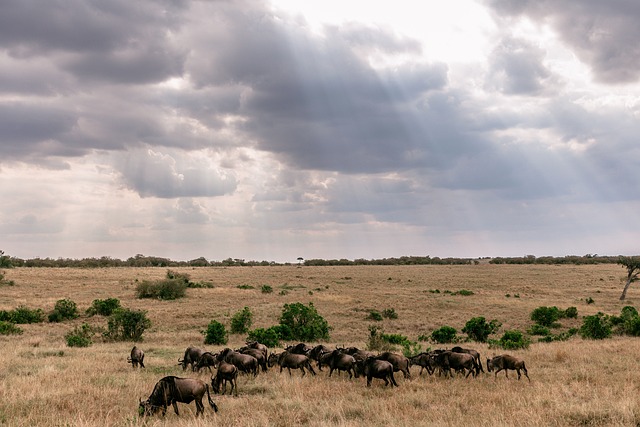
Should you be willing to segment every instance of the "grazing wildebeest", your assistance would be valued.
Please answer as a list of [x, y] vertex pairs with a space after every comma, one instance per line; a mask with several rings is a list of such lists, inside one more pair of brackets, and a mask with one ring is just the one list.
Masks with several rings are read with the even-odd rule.
[[299, 343], [295, 345], [291, 345], [285, 348], [285, 351], [292, 354], [297, 354], [308, 355], [309, 353], [312, 349], [313, 348], [304, 343]]
[[477, 375], [481, 372], [485, 373], [481, 362], [481, 358], [479, 352], [473, 349], [463, 348], [459, 346], [456, 346], [451, 349], [452, 352], [459, 353], [466, 353], [472, 355], [474, 359], [474, 361], [476, 365], [476, 375]]
[[130, 353], [130, 357], [127, 358], [127, 362], [132, 364], [133, 369], [134, 368], [138, 367], [138, 364], [141, 368], [145, 368], [145, 366], [143, 362], [144, 360], [144, 351], [136, 347], [135, 344]]
[[303, 377], [306, 374], [305, 369], [306, 367], [314, 376], [316, 373], [311, 365], [309, 358], [306, 355], [290, 353], [288, 351], [284, 351], [278, 354], [272, 353], [269, 357], [269, 365], [272, 366], [276, 363], [280, 366], [280, 371], [281, 373], [285, 367], [291, 376], [291, 369], [300, 369]]
[[216, 413], [219, 407], [211, 400], [209, 389], [209, 385], [198, 379], [188, 378], [181, 378], [173, 376], [167, 376], [157, 382], [149, 398], [145, 402], [140, 399], [139, 406], [139, 411], [141, 415], [146, 416], [152, 415], [162, 408], [162, 415], [165, 416], [168, 405], [172, 405], [176, 414], [179, 415], [177, 402], [188, 404], [195, 399], [196, 409], [196, 416], [204, 412], [204, 407], [202, 400], [206, 391], [210, 405]]
[[267, 363], [267, 357], [260, 349], [244, 347], [236, 351], [240, 353], [250, 355], [256, 358], [260, 367], [261, 367], [263, 372], [265, 372], [268, 370]]
[[206, 351], [199, 348], [189, 346], [185, 351], [183, 358], [178, 360], [178, 364], [182, 366], [183, 372], [190, 363], [193, 372], [196, 370], [197, 363], [202, 355]]
[[333, 371], [335, 370], [348, 372], [350, 380], [354, 375], [357, 379], [358, 375], [355, 369], [356, 361], [354, 357], [350, 355], [344, 354], [341, 350], [337, 349], [330, 353], [327, 359], [322, 362], [328, 364], [330, 368], [329, 377], [331, 377]]
[[523, 370], [526, 377], [530, 382], [527, 369], [524, 360], [515, 357], [507, 354], [496, 356], [491, 359], [487, 359], [487, 368], [488, 372], [492, 372], [495, 368], [495, 375], [496, 379], [499, 371], [504, 370], [507, 378], [508, 378], [508, 370], [516, 370], [518, 375], [518, 380], [522, 379], [521, 378], [520, 370]]
[[215, 394], [220, 393], [220, 386], [222, 382], [222, 394], [226, 393], [227, 381], [231, 384], [230, 394], [232, 394], [235, 388], [237, 396], [237, 380], [238, 370], [236, 366], [221, 360], [217, 370], [216, 375], [211, 378], [212, 382], [212, 388]]
[[258, 371], [258, 360], [254, 357], [248, 354], [244, 354], [234, 351], [230, 348], [226, 348], [218, 354], [217, 359], [219, 362], [223, 360], [236, 366], [240, 372], [248, 373], [252, 373], [257, 377]]
[[403, 355], [398, 354], [390, 352], [384, 352], [374, 357], [379, 360], [384, 360], [390, 362], [393, 366], [395, 372], [401, 371], [405, 378], [410, 378], [409, 363], [409, 359]]
[[393, 367], [390, 362], [383, 360], [379, 360], [369, 356], [366, 360], [357, 362], [361, 365], [362, 372], [367, 379], [367, 387], [370, 387], [372, 378], [377, 378], [385, 380], [385, 387], [392, 383], [392, 386], [398, 386], [393, 375]]
[[450, 369], [453, 369], [457, 372], [461, 372], [464, 374], [465, 370], [469, 370], [466, 374], [465, 378], [472, 374], [475, 378], [476, 372], [476, 367], [474, 359], [470, 354], [462, 353], [457, 353], [449, 351], [445, 351], [434, 356], [435, 365], [445, 373], [445, 378], [448, 374], [453, 378]]
[[208, 368], [211, 374], [212, 372], [211, 367], [217, 367], [217, 354], [209, 352], [204, 352], [200, 357], [196, 365], [195, 371], [199, 372], [203, 368]]
[[422, 375], [424, 369], [426, 369], [429, 375], [432, 375], [434, 371], [434, 366], [433, 362], [431, 358], [431, 353], [427, 352], [423, 352], [409, 358], [410, 366], [416, 365], [421, 367], [419, 375]]

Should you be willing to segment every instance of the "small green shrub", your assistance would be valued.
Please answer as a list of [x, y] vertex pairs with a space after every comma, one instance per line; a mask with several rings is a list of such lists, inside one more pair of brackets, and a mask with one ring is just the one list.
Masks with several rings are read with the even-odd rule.
[[531, 320], [543, 326], [550, 327], [558, 320], [560, 319], [563, 313], [555, 306], [551, 307], [541, 306], [533, 310], [530, 315]]
[[387, 308], [389, 309], [384, 309], [382, 313], [382, 316], [389, 319], [397, 319], [398, 317], [398, 315], [393, 308]]
[[586, 303], [590, 305], [590, 304], [594, 304], [595, 302], [593, 298], [589, 297], [588, 296], [585, 300]]
[[582, 326], [581, 326], [579, 331], [581, 336], [586, 339], [602, 339], [609, 338], [612, 333], [612, 329], [604, 315], [601, 313], [598, 314], [584, 317]]
[[61, 299], [56, 302], [54, 309], [49, 315], [48, 318], [49, 322], [60, 322], [65, 320], [69, 320], [77, 318], [79, 316], [77, 306], [75, 302], [69, 299]]
[[255, 287], [250, 285], [244, 284], [246, 285], [238, 285], [237, 288], [240, 289], [246, 290], [251, 289], [255, 289]]
[[474, 292], [469, 290], [463, 289], [453, 293], [453, 295], [470, 296], [474, 295]]
[[365, 318], [368, 320], [381, 321], [383, 320], [383, 316], [382, 315], [379, 311], [375, 310], [370, 310], [369, 315]]
[[137, 298], [150, 298], [164, 300], [173, 300], [184, 297], [186, 294], [186, 290], [187, 286], [183, 279], [177, 278], [179, 279], [168, 279], [157, 281], [143, 281], [138, 284], [136, 288]]
[[437, 329], [432, 332], [430, 337], [433, 342], [441, 344], [452, 343], [457, 342], [457, 330], [450, 326], [445, 325]]
[[609, 316], [608, 319], [610, 324], [615, 327], [615, 333], [623, 335], [640, 336], [640, 317], [637, 310], [632, 306], [626, 306], [622, 308], [620, 316]]
[[273, 288], [271, 286], [267, 285], [263, 285], [261, 288], [261, 292], [264, 294], [269, 294], [273, 292]]
[[92, 343], [93, 330], [87, 323], [83, 323], [80, 327], [76, 327], [65, 335], [66, 342], [69, 347], [89, 347]]
[[0, 320], [0, 335], [18, 335], [23, 333], [23, 330], [19, 327], [15, 325], [15, 324], [8, 321]]
[[287, 339], [306, 341], [328, 340], [330, 328], [327, 321], [319, 314], [311, 301], [307, 306], [301, 303], [285, 304], [280, 317], [280, 324], [289, 328], [292, 337]]
[[116, 309], [120, 308], [120, 301], [116, 298], [108, 298], [104, 300], [98, 299], [93, 300], [91, 307], [86, 310], [86, 314], [89, 316], [99, 315], [106, 316], [110, 316]]
[[486, 342], [489, 335], [495, 332], [501, 325], [501, 323], [494, 319], [489, 322], [488, 323], [484, 317], [480, 316], [481, 317], [475, 317], [471, 319], [467, 322], [461, 332], [468, 334], [469, 339], [479, 342]]
[[138, 310], [132, 310], [125, 308], [117, 308], [108, 319], [108, 329], [104, 334], [105, 339], [115, 341], [137, 341], [139, 342], [143, 340], [142, 336], [145, 330], [151, 326], [151, 322], [146, 316], [146, 311]]
[[531, 335], [548, 336], [552, 333], [548, 327], [535, 323], [537, 324], [532, 325], [528, 332]]
[[17, 324], [24, 324], [39, 323], [44, 322], [45, 315], [42, 309], [36, 309], [32, 310], [24, 306], [19, 306], [11, 312], [10, 321]]
[[517, 349], [524, 349], [528, 348], [530, 344], [530, 340], [525, 337], [520, 331], [514, 330], [506, 330], [503, 335], [498, 342], [498, 346], [504, 349], [512, 350]]
[[578, 311], [576, 307], [568, 307], [564, 312], [564, 317], [569, 318], [577, 318], [578, 316]]
[[211, 320], [204, 334], [205, 335], [204, 342], [206, 344], [223, 345], [228, 342], [227, 332], [223, 324], [215, 320]]
[[231, 333], [236, 334], [243, 334], [248, 332], [250, 327], [252, 324], [253, 316], [251, 310], [245, 306], [244, 308], [233, 315], [231, 319]]
[[280, 346], [280, 326], [273, 326], [268, 328], [257, 328], [253, 330], [249, 331], [247, 339], [249, 341], [257, 341], [267, 346], [267, 347], [274, 348]]

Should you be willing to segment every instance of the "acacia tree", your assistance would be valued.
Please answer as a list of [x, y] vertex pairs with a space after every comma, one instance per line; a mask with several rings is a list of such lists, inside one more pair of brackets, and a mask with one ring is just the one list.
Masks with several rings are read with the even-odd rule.
[[622, 293], [619, 300], [624, 300], [628, 289], [630, 284], [640, 279], [639, 275], [640, 273], [640, 257], [620, 257], [617, 263], [623, 266], [627, 269], [627, 277], [625, 285]]

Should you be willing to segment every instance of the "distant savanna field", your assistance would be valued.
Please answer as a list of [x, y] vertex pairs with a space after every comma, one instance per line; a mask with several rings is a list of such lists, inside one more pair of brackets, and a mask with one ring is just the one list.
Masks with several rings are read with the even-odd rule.
[[[504, 351], [470, 341], [461, 345], [479, 350], [483, 358], [506, 352], [525, 359], [532, 382], [516, 380], [516, 372], [496, 377], [487, 373], [470, 379], [419, 375], [419, 367], [413, 366], [411, 380], [397, 373], [398, 388], [385, 388], [379, 379], [368, 389], [364, 379], [350, 380], [344, 375], [328, 377], [327, 369], [314, 377], [295, 371], [292, 377], [273, 368], [255, 378], [241, 374], [238, 380], [239, 396], [211, 396], [221, 409], [216, 415], [205, 402], [205, 416], [195, 419], [195, 405], [178, 404], [182, 414], [178, 418], [170, 408], [165, 418], [155, 416], [143, 421], [138, 416], [138, 400], [147, 398], [156, 382], [165, 375], [196, 377], [210, 383], [210, 373], [185, 371], [177, 364], [186, 347], [193, 345], [217, 352], [224, 346], [204, 345], [202, 332], [213, 318], [228, 326], [232, 315], [247, 306], [253, 314], [253, 329], [277, 325], [284, 303], [312, 303], [332, 328], [328, 345], [367, 347], [370, 325], [380, 326], [386, 333], [404, 335], [426, 349], [452, 346], [417, 340], [446, 324], [456, 329], [463, 338], [462, 328], [469, 319], [479, 316], [500, 321], [502, 326], [491, 338], [498, 339], [506, 329], [525, 331], [531, 327], [530, 313], [539, 306], [577, 307], [578, 319], [562, 319], [554, 334], [581, 326], [583, 316], [602, 312], [618, 316], [625, 305], [639, 306], [640, 290], [632, 286], [624, 302], [619, 301], [626, 270], [618, 265], [477, 265], [451, 266], [353, 266], [319, 267], [302, 266], [174, 268], [197, 282], [208, 283], [212, 286], [187, 290], [186, 297], [171, 302], [136, 298], [136, 285], [142, 281], [163, 279], [167, 268], [115, 268], [97, 269], [17, 268], [4, 270], [6, 284], [0, 286], [0, 310], [12, 310], [21, 305], [49, 313], [60, 298], [72, 299], [83, 314], [95, 299], [117, 298], [125, 308], [146, 310], [152, 325], [138, 344], [146, 353], [146, 370], [134, 370], [126, 360], [133, 342], [103, 342], [98, 335], [90, 348], [67, 347], [64, 335], [85, 322], [96, 328], [106, 328], [106, 317], [95, 316], [60, 322], [21, 325], [22, 335], [0, 335], [0, 426], [132, 426], [136, 425], [218, 426], [421, 426], [583, 426], [640, 425], [640, 340], [628, 336], [596, 341], [584, 340], [577, 335], [564, 342], [538, 343], [536, 336], [527, 350]], [[368, 319], [372, 309], [381, 312], [392, 309], [398, 318]], [[228, 346], [234, 348], [243, 345], [246, 335], [230, 335]], [[265, 284], [274, 290], [268, 294], [261, 291]]]

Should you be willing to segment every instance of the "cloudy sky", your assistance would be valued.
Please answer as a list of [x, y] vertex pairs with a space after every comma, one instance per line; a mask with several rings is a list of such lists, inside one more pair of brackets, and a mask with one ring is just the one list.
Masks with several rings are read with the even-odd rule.
[[479, 0], [370, 2], [345, 0], [302, 1], [70, 0], [1, 0], [0, 13], [0, 249], [16, 257], [128, 257], [138, 254], [168, 257], [177, 260], [238, 258], [284, 262], [304, 258], [376, 258], [412, 255], [469, 257], [492, 256], [616, 254], [639, 254], [640, 179], [640, 3], [636, 0]]

